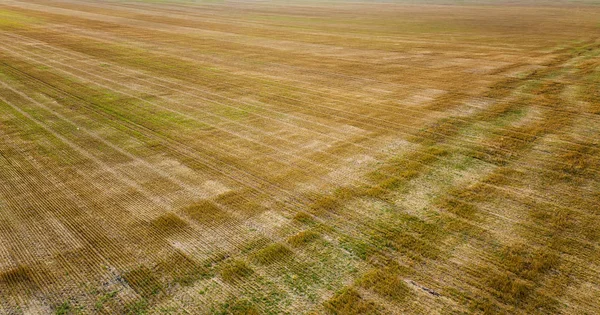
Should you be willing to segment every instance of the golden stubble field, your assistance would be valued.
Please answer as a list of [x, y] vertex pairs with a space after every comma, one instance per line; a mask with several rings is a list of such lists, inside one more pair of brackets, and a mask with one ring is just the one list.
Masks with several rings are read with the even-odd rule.
[[584, 313], [596, 313], [600, 307], [600, 10], [592, 1], [484, 2], [372, 3], [299, 1], [227, 2], [0, 0], [0, 314], [118, 314], [279, 314]]

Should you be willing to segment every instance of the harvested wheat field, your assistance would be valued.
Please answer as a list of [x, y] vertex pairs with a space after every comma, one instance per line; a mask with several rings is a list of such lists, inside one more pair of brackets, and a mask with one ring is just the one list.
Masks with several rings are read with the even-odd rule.
[[422, 314], [477, 313], [510, 314], [592, 314], [600, 312], [600, 4], [593, 1], [418, 1], [372, 2], [340, 1], [0, 0], [0, 314]]

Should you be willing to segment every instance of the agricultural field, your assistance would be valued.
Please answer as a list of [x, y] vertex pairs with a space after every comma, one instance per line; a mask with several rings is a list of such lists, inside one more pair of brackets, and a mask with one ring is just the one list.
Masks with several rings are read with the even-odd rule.
[[593, 1], [453, 1], [447, 0], [341, 1], [0, 0], [0, 314], [423, 314], [474, 313], [497, 314], [593, 314], [600, 311], [600, 3]]

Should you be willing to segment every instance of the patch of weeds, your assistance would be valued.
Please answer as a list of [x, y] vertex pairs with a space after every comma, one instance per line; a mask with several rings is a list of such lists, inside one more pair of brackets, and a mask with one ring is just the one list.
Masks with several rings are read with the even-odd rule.
[[308, 213], [304, 212], [298, 212], [293, 218], [293, 220], [300, 223], [309, 225], [313, 225], [316, 223], [312, 217]]
[[489, 277], [486, 282], [493, 290], [493, 294], [502, 301], [508, 304], [517, 305], [523, 302], [525, 299], [531, 292], [533, 288], [533, 284], [523, 279], [504, 273], [494, 274]]
[[464, 120], [457, 119], [457, 118], [450, 117], [441, 119], [433, 124], [421, 130], [411, 139], [413, 142], [427, 144], [431, 145], [442, 142], [457, 134], [460, 130], [466, 123]]
[[382, 251], [392, 250], [411, 258], [420, 261], [424, 259], [438, 259], [441, 253], [435, 244], [445, 234], [442, 226], [437, 223], [428, 223], [414, 216], [406, 214], [398, 213], [387, 217], [374, 223], [377, 228], [367, 228], [362, 232], [369, 236], [367, 240], [345, 236], [340, 239], [339, 245], [344, 249], [364, 260]]
[[558, 208], [551, 204], [546, 203], [534, 202], [527, 202], [527, 206], [528, 206], [531, 217], [543, 224], [548, 224], [552, 227], [557, 231], [563, 230], [571, 228], [575, 226], [575, 216], [573, 211], [563, 208]]
[[288, 238], [287, 241], [289, 244], [295, 247], [301, 246], [309, 243], [319, 238], [321, 236], [317, 233], [309, 230], [305, 231], [302, 231]]
[[558, 256], [547, 249], [543, 248], [532, 250], [523, 245], [514, 245], [504, 248], [499, 254], [499, 259], [502, 263], [502, 266], [511, 272], [523, 278], [534, 281], [547, 272], [552, 269], [557, 268], [560, 261]]
[[410, 215], [406, 214], [401, 214], [394, 218], [394, 222], [401, 222], [407, 229], [421, 237], [432, 241], [437, 239], [441, 236], [443, 231], [441, 229], [438, 225], [424, 221], [424, 220], [415, 216]]
[[132, 288], [142, 297], [147, 298], [154, 296], [160, 293], [163, 289], [161, 283], [154, 277], [154, 273], [145, 266], [141, 266], [136, 269], [130, 271], [123, 274], [123, 277]]
[[178, 283], [184, 286], [189, 286], [196, 282], [197, 280], [206, 278], [211, 275], [211, 271], [206, 267], [201, 265], [183, 253], [177, 250], [175, 253], [171, 254], [165, 259], [159, 262], [156, 267], [155, 270], [157, 274], [166, 274], [171, 276], [173, 282]]
[[[596, 115], [600, 114], [600, 89], [597, 88], [600, 83], [600, 78], [595, 80], [595, 82], [589, 83], [584, 86], [582, 95], [583, 95], [582, 99], [589, 103], [589, 107], [587, 111], [592, 114]], [[600, 77], [598, 74], [597, 77]]]
[[440, 250], [436, 247], [432, 245], [428, 242], [418, 237], [416, 237], [407, 233], [399, 233], [392, 238], [392, 243], [389, 243], [390, 246], [396, 250], [401, 253], [409, 256], [414, 259], [420, 260], [421, 258], [436, 259], [440, 256]]
[[411, 180], [419, 176], [426, 165], [430, 164], [436, 161], [441, 157], [448, 155], [450, 152], [442, 146], [430, 146], [401, 158], [393, 158], [377, 170], [367, 174], [368, 179], [377, 183], [377, 184], [356, 192], [356, 196], [364, 196], [372, 198], [383, 198], [389, 191], [401, 192], [406, 188], [406, 184]]
[[599, 168], [600, 170], [600, 160], [598, 157], [600, 153], [600, 150], [596, 144], [590, 143], [573, 143], [564, 147], [564, 151], [556, 155], [556, 160], [551, 167], [555, 172], [554, 178], [563, 180], [571, 178], [573, 176], [594, 176]]
[[566, 230], [574, 228], [577, 224], [575, 219], [576, 213], [570, 209], [560, 208], [553, 212], [550, 221], [550, 223], [556, 231]]
[[11, 269], [0, 274], [0, 283], [5, 283], [9, 285], [17, 285], [21, 283], [27, 283], [31, 282], [30, 273], [29, 268], [22, 266], [18, 266], [18, 267]]
[[158, 308], [158, 312], [159, 312], [162, 314], [177, 314], [179, 309], [178, 307], [172, 306], [164, 306], [166, 307], [162, 307]]
[[476, 297], [469, 300], [468, 307], [472, 312], [476, 312], [484, 314], [502, 314], [501, 309], [494, 300], [487, 297]]
[[457, 215], [457, 216], [468, 219], [473, 219], [477, 213], [477, 209], [474, 205], [457, 199], [451, 198], [444, 198], [438, 202], [438, 207], [444, 210]]
[[[409, 180], [415, 177], [422, 166], [419, 160], [415, 158], [414, 154], [407, 157], [397, 158], [392, 159], [387, 162], [377, 170], [368, 174], [370, 180], [378, 183], [380, 186], [385, 185], [385, 181], [392, 183], [393, 179], [405, 180]], [[387, 184], [387, 186], [392, 186], [391, 184]]]
[[425, 163], [431, 163], [437, 161], [440, 157], [444, 157], [449, 155], [450, 153], [449, 149], [443, 146], [437, 145], [435, 146], [430, 146], [425, 149], [422, 153], [418, 153], [412, 158], [417, 158], [420, 162]]
[[566, 175], [579, 175], [585, 172], [590, 164], [590, 160], [588, 155], [580, 151], [572, 152], [567, 152], [560, 155], [559, 158], [560, 163], [556, 163], [556, 168], [560, 173], [564, 173]]
[[472, 150], [468, 154], [473, 157], [489, 163], [501, 166], [505, 166], [511, 161], [523, 150], [531, 146], [533, 142], [541, 136], [545, 132], [544, 128], [537, 126], [530, 126], [528, 127], [511, 128], [503, 131], [498, 135], [492, 137], [484, 142], [480, 149]]
[[333, 195], [337, 198], [341, 200], [346, 201], [350, 200], [356, 197], [359, 193], [360, 189], [359, 189], [355, 187], [342, 187], [335, 189]]
[[218, 310], [213, 310], [215, 314], [224, 315], [256, 315], [261, 314], [251, 301], [244, 299], [230, 298], [220, 306]]
[[[265, 211], [265, 207], [251, 200], [248, 200], [244, 195], [243, 191], [231, 191], [221, 194], [215, 198], [215, 203], [223, 205], [233, 207], [231, 208], [242, 210], [245, 214], [249, 215], [253, 215], [259, 214]], [[237, 163], [236, 161], [232, 161], [229, 163]]]
[[502, 247], [496, 254], [496, 265], [502, 268], [498, 270], [483, 266], [478, 274], [481, 275], [481, 283], [487, 285], [496, 301], [488, 300], [480, 302], [471, 302], [470, 307], [477, 310], [492, 311], [499, 309], [497, 303], [508, 305], [525, 311], [538, 312], [543, 309], [551, 310], [556, 308], [557, 302], [551, 295], [539, 293], [537, 289], [541, 284], [546, 276], [550, 274], [552, 270], [557, 270], [561, 262], [559, 256], [546, 248], [533, 249], [521, 244]]
[[241, 314], [248, 315], [258, 315], [259, 313], [258, 309], [249, 301], [244, 299], [236, 301], [236, 302], [230, 306], [229, 311], [231, 314], [238, 315], [236, 314], [243, 315]]
[[367, 272], [358, 280], [358, 285], [365, 288], [373, 291], [385, 298], [397, 301], [402, 301], [410, 294], [410, 290], [406, 284], [401, 278], [399, 273], [393, 269], [389, 268], [381, 268], [379, 269], [374, 269]]
[[455, 108], [461, 104], [460, 100], [463, 96], [461, 92], [457, 91], [448, 91], [448, 94], [443, 97], [439, 97], [434, 99], [431, 103], [427, 104], [425, 108], [428, 110], [441, 112], [442, 111], [446, 111], [452, 108]]
[[365, 314], [381, 314], [380, 310], [375, 303], [364, 298], [353, 288], [346, 288], [336, 293], [331, 299], [323, 303], [325, 308], [330, 314], [340, 315]]
[[259, 237], [252, 239], [238, 247], [242, 254], [246, 254], [250, 252], [262, 249], [272, 242], [271, 240], [263, 236], [259, 236]]
[[284, 280], [288, 286], [295, 288], [297, 291], [302, 292], [306, 294], [311, 294], [315, 292], [308, 292], [307, 288], [311, 286], [316, 285], [323, 282], [322, 276], [315, 272], [313, 269], [315, 265], [311, 263], [298, 262], [293, 264], [289, 266], [288, 272], [285, 272], [284, 276]]
[[504, 117], [518, 108], [524, 108], [527, 104], [521, 99], [513, 101], [503, 101], [497, 102], [492, 105], [486, 110], [479, 113], [475, 116], [474, 121], [493, 121], [496, 119]]
[[498, 114], [498, 118], [494, 121], [494, 125], [497, 127], [502, 127], [506, 126], [512, 122], [516, 121], [526, 116], [527, 112], [526, 108], [522, 107], [509, 107], [499, 115]]
[[211, 257], [206, 259], [201, 262], [201, 265], [205, 268], [209, 269], [218, 264], [224, 261], [230, 257], [230, 256], [227, 252], [219, 250], [215, 253], [211, 255]]
[[494, 196], [495, 188], [489, 185], [482, 183], [476, 183], [469, 186], [470, 187], [460, 188], [458, 187], [450, 189], [447, 193], [448, 197], [443, 197], [438, 203], [439, 206], [443, 206], [447, 198], [452, 198], [469, 202], [477, 202], [487, 200], [491, 197]]
[[310, 204], [310, 212], [318, 215], [330, 212], [336, 212], [342, 205], [341, 200], [334, 195], [322, 194], [315, 200]]
[[532, 92], [537, 95], [540, 95], [545, 97], [548, 98], [554, 97], [560, 94], [565, 87], [565, 84], [561, 82], [546, 80], [541, 83], [538, 88], [534, 89]]
[[94, 309], [97, 311], [99, 311], [103, 309], [105, 303], [111, 300], [117, 295], [118, 291], [116, 290], [109, 292], [104, 294], [98, 298], [96, 302], [95, 301]]
[[219, 272], [222, 279], [227, 282], [232, 283], [251, 276], [255, 272], [251, 268], [247, 266], [245, 262], [237, 260], [235, 260], [228, 263], [221, 267], [220, 272]]
[[533, 73], [523, 78], [510, 77], [502, 80], [490, 86], [488, 90], [485, 94], [486, 97], [495, 98], [502, 98], [507, 96], [511, 93], [526, 80], [531, 77], [535, 75], [535, 71]]
[[148, 309], [149, 305], [148, 301], [145, 299], [141, 299], [134, 302], [130, 303], [125, 306], [125, 313], [129, 315], [129, 314], [134, 315], [139, 315], [146, 314]]
[[506, 186], [514, 182], [516, 180], [513, 177], [522, 175], [522, 173], [514, 169], [507, 167], [498, 167], [490, 174], [483, 179], [482, 182], [487, 184], [499, 186]]
[[[378, 229], [374, 229], [367, 233], [371, 236], [372, 246], [379, 249], [391, 249], [416, 260], [422, 260], [423, 258], [434, 259], [439, 257], [440, 251], [436, 246], [432, 245], [440, 234], [441, 231], [431, 225], [421, 224], [417, 221], [406, 221], [402, 216], [398, 218], [393, 218], [377, 224]], [[423, 232], [428, 230], [436, 233], [428, 234]]]
[[560, 313], [560, 309], [561, 303], [556, 299], [552, 297], [542, 294], [531, 294], [522, 308], [524, 311], [524, 313], [532, 314], [536, 313], [541, 314], [556, 314]]
[[[415, 170], [406, 170], [399, 173], [394, 177], [386, 179], [378, 183], [377, 187], [381, 192], [390, 191], [403, 191], [406, 187], [408, 180], [415, 178], [419, 175], [419, 172]], [[372, 193], [369, 195], [374, 196], [374, 194]]]
[[195, 221], [202, 224], [221, 224], [226, 222], [230, 220], [231, 216], [227, 212], [223, 210], [213, 203], [209, 201], [200, 201], [184, 209], [183, 208], [183, 213]]
[[347, 251], [355, 255], [364, 261], [368, 256], [373, 253], [373, 249], [371, 245], [357, 238], [343, 237], [340, 241], [340, 246]]
[[188, 228], [189, 226], [188, 224], [174, 213], [167, 213], [155, 219], [152, 222], [153, 227], [159, 232], [169, 235], [180, 232]]
[[252, 255], [252, 260], [256, 263], [263, 265], [268, 265], [278, 261], [286, 260], [292, 257], [293, 253], [290, 249], [283, 245], [278, 243], [274, 243], [260, 250]]
[[67, 302], [64, 302], [55, 308], [54, 313], [57, 315], [61, 315], [74, 314], [76, 310], [77, 309], [73, 307], [70, 302], [66, 301]]
[[440, 222], [444, 230], [448, 231], [461, 236], [465, 239], [475, 239], [483, 241], [489, 241], [489, 233], [481, 228], [468, 222], [451, 217], [447, 216], [440, 217]]

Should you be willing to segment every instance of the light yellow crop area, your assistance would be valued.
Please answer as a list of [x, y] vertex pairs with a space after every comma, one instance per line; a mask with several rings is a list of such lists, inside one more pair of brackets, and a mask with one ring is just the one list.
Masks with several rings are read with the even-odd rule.
[[593, 1], [270, 1], [182, 1], [0, 0], [0, 314], [594, 314], [600, 309], [600, 7]]
[[29, 27], [33, 25], [38, 22], [37, 19], [11, 11], [7, 10], [0, 10], [0, 29], [9, 29]]

